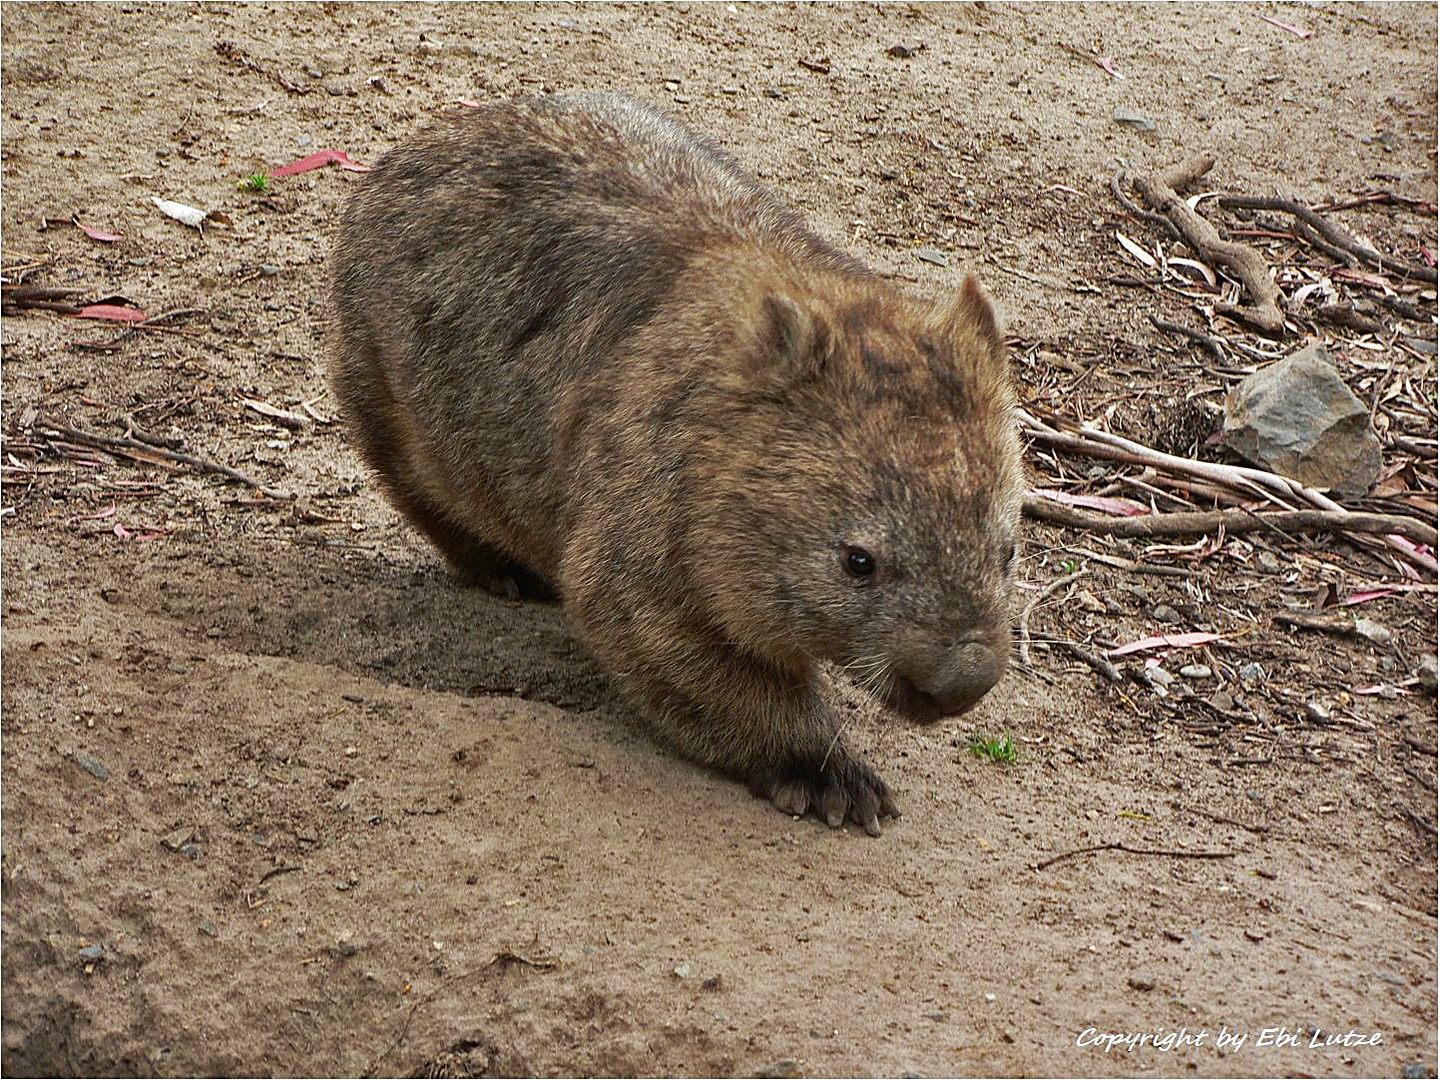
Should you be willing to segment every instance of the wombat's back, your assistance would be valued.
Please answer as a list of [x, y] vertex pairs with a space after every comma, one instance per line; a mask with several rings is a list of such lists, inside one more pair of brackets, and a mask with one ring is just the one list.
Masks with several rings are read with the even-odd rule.
[[581, 94], [503, 102], [451, 115], [384, 157], [373, 173], [361, 179], [342, 222], [332, 260], [336, 391], [368, 461], [386, 482], [395, 501], [462, 568], [489, 555], [473, 549], [451, 509], [468, 503], [493, 522], [500, 549], [532, 551], [543, 574], [552, 571], [558, 554], [543, 542], [560, 510], [553, 464], [572, 387], [620, 355], [615, 346], [656, 311], [690, 263], [706, 249], [749, 246], [792, 256], [818, 267], [862, 272], [860, 265], [810, 233], [801, 219], [713, 144], [645, 105], [612, 95]]

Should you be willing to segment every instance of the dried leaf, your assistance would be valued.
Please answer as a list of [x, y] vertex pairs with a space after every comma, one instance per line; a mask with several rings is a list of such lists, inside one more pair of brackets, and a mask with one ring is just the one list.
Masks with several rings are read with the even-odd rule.
[[1092, 509], [1114, 515], [1127, 516], [1138, 516], [1150, 513], [1149, 508], [1131, 500], [1070, 493], [1051, 489], [1031, 489], [1029, 494], [1065, 505]]
[[1138, 640], [1117, 647], [1108, 651], [1107, 655], [1114, 657], [1157, 648], [1187, 648], [1222, 640], [1224, 635], [1206, 632], [1192, 632], [1179, 634], [1162, 634]]
[[78, 312], [74, 313], [74, 317], [116, 321], [138, 322], [143, 321], [147, 318], [146, 314], [138, 309], [116, 305], [100, 303], [85, 306]]
[[270, 172], [269, 177], [278, 178], [298, 174], [331, 164], [335, 164], [346, 171], [368, 172], [372, 167], [355, 162], [341, 151], [326, 148]]
[[1158, 265], [1155, 259], [1138, 244], [1121, 233], [1117, 231], [1114, 235], [1124, 249], [1135, 259], [1151, 269], [1156, 269]]
[[1217, 287], [1217, 280], [1212, 270], [1205, 264], [1196, 260], [1179, 257], [1173, 257], [1168, 260], [1167, 265], [1184, 267], [1195, 271], [1212, 287]]
[[123, 239], [123, 234], [110, 233], [94, 227], [81, 224], [78, 220], [73, 223], [78, 227], [89, 237], [96, 240], [109, 243], [118, 241]]
[[1258, 17], [1271, 24], [1303, 39], [1307, 38], [1311, 35], [1311, 31], [1302, 29], [1269, 16], [1263, 14]]
[[190, 206], [157, 197], [152, 197], [152, 201], [162, 213], [193, 228], [200, 228], [207, 216], [206, 212]]

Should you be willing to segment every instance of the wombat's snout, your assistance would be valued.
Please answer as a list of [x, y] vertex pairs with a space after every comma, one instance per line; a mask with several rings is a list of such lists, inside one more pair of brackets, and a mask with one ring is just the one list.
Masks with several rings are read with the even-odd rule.
[[1006, 667], [1006, 654], [981, 641], [966, 641], [953, 648], [934, 669], [915, 679], [907, 678], [897, 672], [886, 702], [907, 718], [926, 723], [967, 711], [998, 682]]

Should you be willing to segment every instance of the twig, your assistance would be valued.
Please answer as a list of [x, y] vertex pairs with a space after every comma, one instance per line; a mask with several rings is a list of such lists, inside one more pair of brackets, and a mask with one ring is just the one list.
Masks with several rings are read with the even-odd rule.
[[1250, 825], [1234, 819], [1194, 806], [1184, 807], [1191, 812], [1198, 814], [1219, 823], [1231, 825], [1253, 833], [1264, 834], [1270, 831], [1269, 826], [1257, 825]]
[[1021, 664], [1026, 668], [1030, 667], [1029, 643], [1030, 645], [1029, 621], [1033, 613], [1041, 603], [1069, 584], [1088, 573], [1088, 570], [1080, 570], [1057, 579], [1049, 584], [1036, 595], [1025, 608], [1018, 621], [1018, 632], [1019, 638], [1018, 651]]
[[[1288, 511], [1295, 511], [1287, 500], [1299, 498], [1324, 511], [1348, 513], [1342, 506], [1321, 492], [1282, 475], [1255, 468], [1198, 461], [1164, 453], [1107, 432], [1085, 427], [1082, 435], [1062, 433], [1040, 422], [1022, 409], [1017, 411], [1023, 433], [1036, 441], [1105, 459], [1122, 460], [1199, 477], [1259, 494]], [[1440, 570], [1434, 557], [1418, 551], [1402, 540], [1387, 534], [1383, 542], [1412, 562], [1433, 574]], [[1398, 529], [1390, 529], [1389, 533], [1407, 534]]]
[[1156, 328], [1162, 331], [1183, 336], [1197, 342], [1223, 363], [1229, 363], [1229, 358], [1223, 350], [1218, 339], [1201, 331], [1161, 320], [1151, 314], [1148, 319]]
[[1164, 215], [1143, 209], [1128, 198], [1123, 192], [1121, 181], [1125, 176], [1125, 171], [1122, 167], [1111, 177], [1111, 190], [1115, 198], [1130, 215], [1138, 220], [1146, 221], [1164, 228], [1174, 239], [1183, 240], [1184, 238], [1180, 231], [1170, 219]]
[[1244, 509], [1148, 514], [1124, 517], [1112, 517], [1086, 512], [1042, 499], [1025, 499], [1024, 511], [1027, 515], [1057, 524], [1080, 528], [1123, 538], [1149, 538], [1193, 535], [1213, 532], [1221, 528], [1234, 536], [1270, 528], [1289, 538], [1288, 533], [1302, 531], [1351, 532], [1375, 535], [1397, 535], [1434, 548], [1440, 541], [1435, 528], [1417, 519], [1404, 516], [1361, 512], [1308, 510], [1257, 512]]
[[1223, 195], [1217, 200], [1220, 206], [1231, 209], [1258, 209], [1279, 211], [1290, 214], [1309, 226], [1336, 247], [1350, 253], [1369, 265], [1431, 283], [1437, 283], [1436, 269], [1412, 265], [1388, 255], [1382, 254], [1355, 239], [1311, 209], [1293, 200], [1269, 196]]
[[95, 447], [141, 451], [160, 458], [206, 471], [218, 473], [250, 486], [270, 498], [286, 501], [294, 501], [297, 497], [293, 493], [269, 488], [253, 478], [232, 468], [203, 457], [149, 445], [132, 438], [118, 438], [67, 427], [42, 420], [39, 425], [44, 430], [77, 442]]
[[1123, 677], [1117, 667], [1107, 659], [1087, 649], [1075, 642], [1067, 640], [1061, 640], [1056, 643], [1078, 659], [1086, 663], [1095, 671], [1111, 682], [1118, 683], [1123, 681]]
[[1152, 208], [1165, 214], [1177, 227], [1194, 250], [1207, 261], [1229, 267], [1239, 276], [1252, 300], [1251, 307], [1217, 306], [1217, 310], [1240, 318], [1272, 337], [1284, 336], [1284, 319], [1278, 304], [1280, 292], [1260, 254], [1247, 245], [1222, 240], [1214, 226], [1189, 207], [1177, 192], [1202, 177], [1215, 164], [1212, 157], [1193, 159], [1160, 177], [1136, 178], [1134, 183]]
[[1123, 843], [1114, 842], [1083, 847], [1062, 853], [1034, 866], [1035, 871], [1042, 870], [1058, 862], [1081, 855], [1110, 850], [1122, 851], [1131, 854], [1180, 858], [1211, 859], [1224, 859], [1234, 857], [1235, 852], [1215, 851], [1190, 851], [1163, 849], [1136, 848]]

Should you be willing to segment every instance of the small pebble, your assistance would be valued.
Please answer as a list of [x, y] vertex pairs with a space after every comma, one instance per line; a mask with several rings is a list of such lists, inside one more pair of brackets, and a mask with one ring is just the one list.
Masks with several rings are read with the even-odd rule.
[[218, 938], [218, 925], [212, 920], [202, 920], [198, 925], [198, 931], [203, 934], [212, 938]]
[[99, 780], [107, 780], [109, 775], [108, 770], [99, 760], [88, 754], [80, 752], [74, 755], [74, 761], [83, 769]]
[[689, 961], [684, 961], [675, 968], [673, 973], [678, 977], [682, 979], [686, 979], [691, 978], [699, 974], [699, 967], [695, 964]]
[[997, 999], [997, 997], [994, 993], [988, 992], [984, 994], [984, 999], [988, 1002], [994, 1003]]
[[1152, 616], [1159, 622], [1173, 624], [1181, 621], [1181, 617], [1178, 611], [1169, 605], [1164, 604], [1160, 604], [1151, 609]]
[[1252, 687], [1260, 683], [1265, 677], [1264, 668], [1258, 663], [1252, 662], [1246, 664], [1237, 671], [1237, 678], [1247, 687]]
[[92, 962], [97, 961], [103, 958], [105, 954], [104, 946], [98, 944], [92, 944], [81, 948], [79, 951], [80, 958], [87, 962]]
[[898, 43], [893, 45], [887, 50], [887, 54], [893, 57], [900, 58], [912, 58], [925, 48], [925, 44], [911, 43]]
[[1191, 664], [1183, 666], [1178, 670], [1181, 677], [1194, 680], [1211, 678], [1212, 672], [1208, 666], [1202, 664]]
[[1305, 713], [1308, 719], [1317, 722], [1328, 722], [1331, 718], [1331, 714], [1324, 706], [1317, 702], [1307, 702], [1305, 706]]
[[762, 1080], [786, 1080], [800, 1075], [798, 1063], [795, 1059], [782, 1058], [767, 1065], [758, 1070], [755, 1075]]
[[1154, 989], [1155, 983], [1153, 979], [1146, 978], [1135, 976], [1131, 976], [1127, 981], [1130, 988], [1140, 991], [1150, 991]]
[[1159, 667], [1147, 669], [1147, 673], [1152, 683], [1168, 686], [1174, 682], [1175, 677], [1164, 669]]
[[1112, 117], [1118, 123], [1131, 127], [1140, 132], [1147, 133], [1156, 131], [1155, 124], [1148, 117], [1137, 111], [1122, 105], [1115, 108]]

